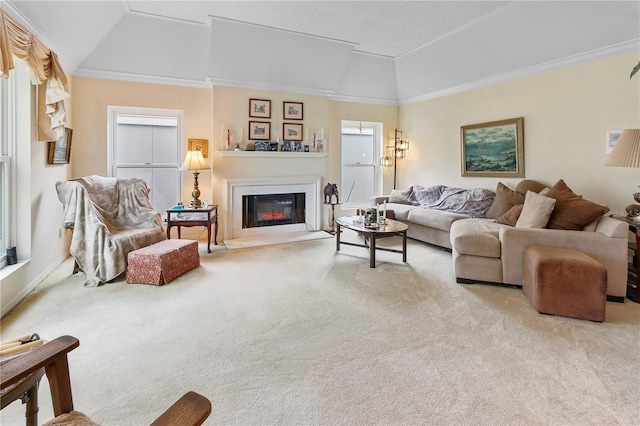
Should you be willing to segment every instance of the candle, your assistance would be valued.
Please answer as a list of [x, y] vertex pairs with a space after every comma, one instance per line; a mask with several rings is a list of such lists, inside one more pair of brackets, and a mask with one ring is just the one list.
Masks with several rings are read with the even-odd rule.
[[324, 139], [324, 130], [325, 129], [321, 128], [321, 135], [320, 139]]
[[230, 148], [230, 129], [227, 129], [227, 148]]
[[316, 139], [316, 134], [314, 131], [313, 138], [313, 143], [315, 147]]
[[383, 217], [385, 223], [386, 221], [386, 201], [385, 199], [383, 206]]

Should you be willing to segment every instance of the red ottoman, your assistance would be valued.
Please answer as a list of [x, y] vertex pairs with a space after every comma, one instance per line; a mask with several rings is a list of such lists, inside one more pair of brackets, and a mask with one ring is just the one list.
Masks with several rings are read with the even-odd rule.
[[126, 278], [126, 283], [135, 283], [161, 285], [168, 283], [180, 275], [200, 265], [200, 262], [197, 241], [177, 239], [165, 240], [144, 248], [133, 251], [128, 254], [128, 264]]

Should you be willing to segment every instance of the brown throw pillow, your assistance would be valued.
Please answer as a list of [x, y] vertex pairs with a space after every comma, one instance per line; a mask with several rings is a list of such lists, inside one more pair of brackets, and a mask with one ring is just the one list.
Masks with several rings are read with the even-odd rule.
[[588, 225], [608, 211], [607, 207], [589, 201], [576, 194], [567, 186], [565, 182], [561, 179], [544, 195], [556, 199], [556, 204], [546, 228], [556, 229], [575, 230], [582, 230]]
[[524, 204], [519, 204], [513, 206], [510, 210], [500, 217], [496, 219], [497, 223], [503, 224], [515, 227], [516, 224], [521, 214]]
[[537, 193], [541, 193], [539, 192], [548, 186], [537, 181], [528, 179], [525, 179], [521, 181], [516, 185], [515, 191], [521, 194], [526, 195], [527, 191], [531, 191]]
[[496, 219], [499, 218], [509, 211], [513, 206], [524, 203], [525, 199], [524, 195], [512, 190], [501, 182], [498, 182], [496, 190], [496, 195], [492, 204], [485, 214], [486, 218]]

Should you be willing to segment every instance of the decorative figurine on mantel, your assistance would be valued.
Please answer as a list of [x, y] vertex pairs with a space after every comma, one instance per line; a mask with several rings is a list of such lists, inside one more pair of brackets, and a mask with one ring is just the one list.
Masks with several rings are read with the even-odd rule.
[[337, 184], [328, 183], [324, 188], [324, 204], [329, 205], [330, 207], [329, 228], [324, 231], [334, 236], [336, 232], [335, 223], [335, 205], [342, 204], [339, 200], [339, 195], [337, 187]]

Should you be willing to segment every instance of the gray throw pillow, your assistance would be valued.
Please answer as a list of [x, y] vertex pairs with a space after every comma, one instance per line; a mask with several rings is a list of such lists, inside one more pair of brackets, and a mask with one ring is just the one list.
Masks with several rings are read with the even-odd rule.
[[392, 190], [389, 197], [389, 203], [406, 204], [411, 204], [410, 198], [413, 191], [413, 187], [409, 187], [409, 188], [401, 190], [397, 189]]

